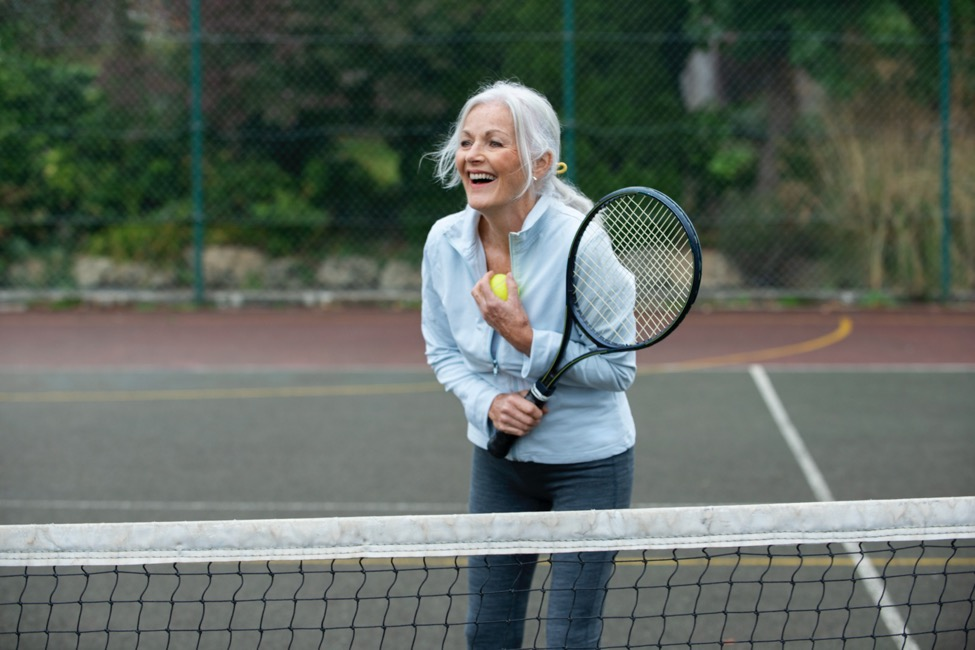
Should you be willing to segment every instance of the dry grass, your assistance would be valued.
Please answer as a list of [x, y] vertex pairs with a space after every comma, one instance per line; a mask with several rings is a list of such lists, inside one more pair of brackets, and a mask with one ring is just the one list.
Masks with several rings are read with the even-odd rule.
[[[913, 107], [873, 107], [871, 115], [858, 120], [859, 111], [851, 107], [834, 109], [823, 116], [820, 132], [808, 142], [814, 172], [819, 216], [841, 228], [864, 257], [867, 287], [874, 290], [891, 290], [925, 298], [940, 293], [941, 281], [943, 224], [941, 204], [942, 182], [942, 153], [940, 127], [937, 116]], [[975, 135], [958, 120], [952, 130], [952, 209], [951, 248], [953, 288], [969, 291], [975, 287], [975, 154]]]

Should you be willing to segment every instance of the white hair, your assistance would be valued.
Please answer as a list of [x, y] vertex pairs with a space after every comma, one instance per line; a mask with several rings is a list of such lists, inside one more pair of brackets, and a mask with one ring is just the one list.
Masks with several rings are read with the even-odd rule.
[[[592, 207], [592, 201], [572, 185], [558, 178], [556, 172], [559, 162], [561, 126], [556, 113], [548, 100], [539, 92], [514, 81], [499, 81], [481, 87], [478, 91], [467, 100], [449, 134], [440, 147], [429, 155], [435, 162], [435, 177], [447, 188], [458, 186], [462, 182], [455, 162], [460, 143], [462, 129], [468, 115], [474, 107], [485, 104], [499, 103], [508, 107], [513, 119], [516, 145], [526, 178], [525, 192], [534, 191], [539, 195], [550, 195], [584, 213]], [[552, 162], [542, 177], [533, 180], [533, 163], [551, 152]]]

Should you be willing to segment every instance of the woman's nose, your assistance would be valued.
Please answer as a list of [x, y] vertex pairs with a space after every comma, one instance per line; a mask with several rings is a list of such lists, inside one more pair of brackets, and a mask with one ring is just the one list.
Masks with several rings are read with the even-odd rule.
[[467, 160], [475, 160], [480, 159], [482, 155], [482, 151], [480, 143], [472, 143], [467, 150], [466, 155]]

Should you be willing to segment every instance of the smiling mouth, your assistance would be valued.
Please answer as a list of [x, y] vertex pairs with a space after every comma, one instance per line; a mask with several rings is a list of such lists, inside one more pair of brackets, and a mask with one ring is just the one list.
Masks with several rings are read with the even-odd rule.
[[491, 174], [483, 173], [473, 173], [469, 175], [471, 183], [475, 185], [480, 185], [492, 182], [497, 178]]

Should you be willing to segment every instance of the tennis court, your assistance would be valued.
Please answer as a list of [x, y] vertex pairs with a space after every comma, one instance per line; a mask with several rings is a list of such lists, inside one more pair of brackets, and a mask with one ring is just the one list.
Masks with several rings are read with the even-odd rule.
[[[464, 512], [469, 458], [460, 409], [424, 365], [417, 312], [349, 309], [325, 311], [7, 313], [0, 315], [0, 521], [17, 540], [21, 524], [131, 522], [112, 530], [35, 526], [22, 529], [39, 543], [70, 562], [50, 569], [4, 568], [0, 601], [0, 634], [20, 649], [84, 640], [80, 647], [348, 648], [463, 647], [465, 560], [440, 556], [441, 542], [412, 545], [403, 537], [419, 532], [442, 534], [470, 525], [463, 545], [495, 536], [491, 526], [436, 518]], [[619, 553], [604, 612], [603, 647], [716, 647], [736, 643], [811, 646], [930, 648], [959, 647], [971, 641], [972, 551], [970, 539], [945, 540], [937, 525], [932, 539], [912, 536], [925, 508], [913, 502], [885, 516], [875, 539], [859, 502], [972, 495], [975, 487], [975, 314], [937, 310], [890, 312], [801, 311], [736, 313], [699, 310], [667, 341], [642, 353], [641, 374], [630, 394], [639, 429], [635, 507], [674, 506], [631, 521], [654, 525], [667, 546]], [[543, 554], [534, 582], [525, 643], [542, 645], [548, 564]], [[587, 513], [564, 513], [540, 528], [581, 526], [584, 550], [614, 525], [591, 525]], [[322, 539], [385, 541], [377, 558], [346, 556]], [[334, 537], [318, 517], [352, 516], [380, 533], [360, 534], [351, 520], [335, 519]], [[835, 501], [842, 511], [794, 511], [794, 502]], [[699, 541], [697, 522], [726, 525]], [[188, 521], [165, 528], [139, 528], [141, 521]], [[102, 568], [95, 543], [108, 545], [111, 566]], [[78, 530], [84, 567], [70, 563]], [[147, 549], [121, 562], [121, 545]], [[842, 526], [851, 523], [857, 544], [843, 542]], [[889, 539], [890, 526], [904, 526], [908, 535]], [[691, 542], [665, 552], [673, 535]], [[812, 538], [791, 532], [814, 523]], [[515, 537], [538, 533], [536, 521]], [[761, 536], [745, 530], [765, 521]], [[736, 504], [773, 504], [741, 511]], [[390, 520], [362, 515], [411, 515]], [[258, 556], [236, 557], [256, 545]], [[421, 545], [435, 557], [412, 554]], [[656, 513], [671, 512], [661, 526]]]
[[[459, 404], [439, 388], [423, 359], [418, 313], [408, 310], [340, 309], [138, 313], [134, 311], [25, 312], [0, 314], [0, 424], [4, 452], [0, 461], [0, 523], [94, 522], [396, 514], [459, 513], [465, 510], [469, 456]], [[933, 309], [891, 312], [803, 311], [764, 312], [711, 312], [701, 309], [665, 342], [641, 354], [641, 374], [630, 394], [639, 430], [635, 503], [639, 505], [724, 504], [972, 495], [975, 483], [975, 313]]]

